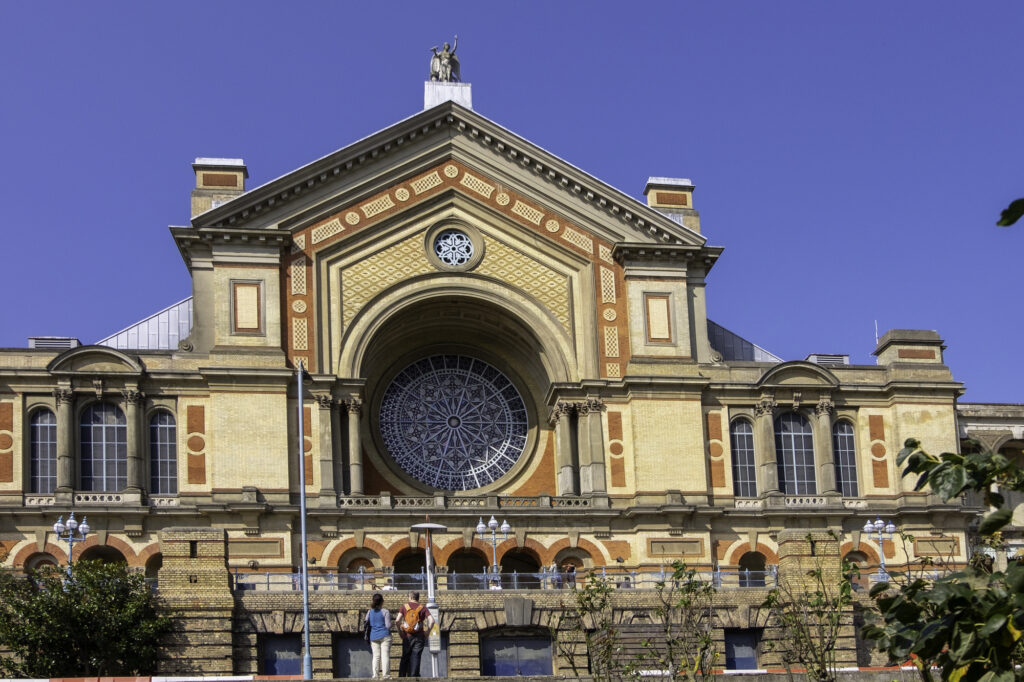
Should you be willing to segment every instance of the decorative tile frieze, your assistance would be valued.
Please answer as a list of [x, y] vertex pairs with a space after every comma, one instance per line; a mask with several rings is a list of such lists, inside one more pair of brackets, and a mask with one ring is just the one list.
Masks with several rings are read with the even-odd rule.
[[361, 210], [366, 218], [370, 218], [383, 212], [395, 206], [394, 202], [388, 194], [361, 206]]
[[464, 173], [462, 178], [460, 184], [481, 195], [489, 199], [496, 188], [480, 179], [468, 173]]
[[[313, 229], [311, 236], [311, 240], [312, 244], [317, 244], [344, 231], [345, 227], [338, 218], [334, 219]], [[303, 235], [302, 239], [304, 244], [305, 239]]]
[[306, 283], [306, 260], [305, 256], [299, 256], [293, 260], [290, 267], [291, 289], [291, 295], [296, 296], [305, 295], [307, 290]]
[[589, 253], [593, 253], [593, 240], [581, 232], [567, 226], [562, 230], [561, 238], [567, 242], [572, 244]]
[[518, 200], [516, 200], [512, 207], [511, 212], [522, 217], [536, 225], [540, 225], [544, 213]]
[[439, 185], [443, 182], [439, 174], [435, 171], [423, 177], [412, 182], [411, 186], [415, 194], [419, 195]]

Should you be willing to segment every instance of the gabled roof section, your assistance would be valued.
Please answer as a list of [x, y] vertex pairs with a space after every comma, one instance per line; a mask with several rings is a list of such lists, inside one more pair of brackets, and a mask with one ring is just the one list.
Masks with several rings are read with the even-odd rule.
[[475, 112], [450, 101], [419, 113], [265, 184], [195, 217], [192, 222], [193, 227], [229, 229], [251, 227], [260, 217], [294, 202], [299, 203], [308, 195], [323, 192], [331, 183], [343, 184], [347, 176], [357, 172], [366, 164], [385, 164], [388, 158], [416, 140], [429, 136], [445, 136], [449, 141], [464, 136], [502, 156], [512, 160], [546, 183], [554, 183], [606, 216], [610, 223], [621, 225], [630, 238], [669, 245], [703, 246], [706, 241], [704, 237], [639, 201]]

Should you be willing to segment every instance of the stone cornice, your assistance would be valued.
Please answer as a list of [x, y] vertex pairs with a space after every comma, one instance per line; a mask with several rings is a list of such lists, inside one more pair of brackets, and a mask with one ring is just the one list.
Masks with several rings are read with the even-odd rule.
[[191, 270], [192, 264], [192, 252], [198, 246], [212, 246], [216, 244], [239, 244], [275, 248], [280, 251], [290, 246], [292, 241], [291, 232], [260, 229], [204, 227], [200, 228], [173, 226], [169, 229], [184, 261]]
[[376, 163], [416, 139], [443, 133], [452, 138], [463, 135], [528, 169], [536, 176], [559, 185], [576, 196], [656, 243], [683, 245], [706, 243], [704, 237], [554, 155], [484, 117], [453, 102], [447, 102], [404, 120], [252, 190], [194, 218], [193, 226], [197, 228], [214, 227], [229, 229], [241, 228], [254, 219], [333, 183], [338, 183], [352, 171], [367, 164]]

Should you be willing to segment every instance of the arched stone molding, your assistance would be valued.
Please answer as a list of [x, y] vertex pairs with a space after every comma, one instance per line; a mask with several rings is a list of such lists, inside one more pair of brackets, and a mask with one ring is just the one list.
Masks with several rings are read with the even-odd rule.
[[161, 550], [159, 542], [155, 542], [148, 545], [138, 552], [137, 557], [138, 565], [145, 566], [148, 560], [154, 555], [161, 552]]
[[580, 562], [585, 569], [592, 569], [595, 565], [592, 555], [585, 550], [579, 547], [574, 548], [570, 547], [565, 547], [554, 554], [552, 561], [545, 564], [549, 566], [553, 563], [560, 567], [569, 559], [574, 559]]
[[47, 542], [41, 550], [40, 550], [36, 542], [26, 541], [18, 551], [14, 554], [14, 558], [11, 565], [15, 568], [23, 568], [26, 560], [34, 554], [43, 553], [49, 554], [56, 558], [58, 562], [66, 565], [67, 561], [67, 556], [65, 551], [59, 546], [55, 544]]
[[769, 388], [816, 387], [839, 388], [840, 382], [833, 373], [820, 365], [803, 361], [789, 361], [771, 367], [759, 378], [755, 385], [758, 388]]
[[[355, 538], [350, 537], [340, 541], [331, 549], [327, 555], [327, 560], [322, 563], [329, 567], [337, 567], [342, 556], [348, 551], [357, 547]], [[360, 548], [368, 550], [376, 555], [382, 566], [387, 566], [391, 565], [390, 561], [384, 561], [388, 551], [386, 547], [377, 541], [367, 537], [363, 541]]]
[[550, 565], [561, 551], [570, 548], [581, 550], [589, 555], [593, 566], [595, 567], [606, 566], [611, 558], [597, 545], [581, 537], [573, 548], [568, 538], [564, 538], [552, 544], [543, 558], [545, 565]]
[[384, 566], [393, 566], [395, 559], [402, 553], [408, 550], [426, 550], [425, 537], [420, 535], [414, 548], [406, 537], [395, 542], [386, 549], [380, 556]]
[[851, 552], [857, 551], [863, 553], [873, 565], [880, 565], [880, 559], [875, 547], [868, 544], [863, 539], [855, 549], [853, 542], [847, 541], [842, 544], [840, 550], [840, 556], [844, 557]]
[[[140, 564], [138, 556], [129, 544], [117, 537], [108, 535], [105, 542], [101, 544], [114, 548], [124, 556], [129, 567], [144, 567], [144, 561]], [[73, 552], [73, 559], [76, 561], [81, 557], [82, 553], [90, 548], [101, 545], [98, 535], [91, 535], [85, 540], [80, 543], [76, 543]]]
[[369, 560], [376, 571], [384, 567], [379, 554], [366, 547], [361, 548], [353, 547], [343, 552], [340, 555], [336, 564], [327, 564], [328, 571], [335, 569], [348, 572], [348, 567], [352, 561], [359, 559]]
[[756, 547], [752, 548], [749, 541], [739, 540], [732, 544], [725, 553], [725, 558], [720, 564], [726, 566], [737, 566], [740, 558], [745, 554], [749, 552], [757, 552], [762, 554], [765, 558], [766, 565], [777, 565], [779, 561], [777, 551], [763, 543], [757, 542]]
[[571, 382], [579, 380], [579, 370], [574, 361], [575, 351], [571, 340], [549, 311], [537, 301], [505, 283], [464, 273], [455, 278], [445, 272], [407, 280], [385, 291], [367, 303], [355, 316], [341, 338], [341, 352], [337, 362], [336, 375], [344, 377], [359, 377], [362, 373], [365, 358], [370, 347], [379, 342], [378, 332], [388, 321], [421, 304], [437, 299], [463, 298], [484, 302], [506, 311], [524, 327], [534, 331], [533, 335], [542, 350], [540, 354], [549, 382]]
[[141, 375], [146, 369], [139, 357], [131, 356], [121, 351], [105, 346], [88, 345], [75, 348], [60, 354], [47, 365], [47, 371], [55, 375], [83, 375], [98, 376], [113, 374]]
[[463, 539], [456, 539], [451, 541], [440, 547], [436, 543], [435, 537], [434, 556], [436, 564], [440, 566], [445, 566], [452, 555], [458, 550], [472, 549], [482, 552], [486, 558], [488, 564], [490, 564], [492, 553], [491, 545], [480, 540], [478, 536], [474, 536], [474, 539], [468, 547]]
[[519, 544], [516, 538], [510, 538], [497, 545], [497, 559], [499, 566], [505, 554], [511, 551], [521, 551], [526, 550], [532, 552], [536, 557], [541, 566], [546, 565], [545, 560], [548, 554], [548, 550], [538, 542], [530, 538], [526, 538], [522, 545]]

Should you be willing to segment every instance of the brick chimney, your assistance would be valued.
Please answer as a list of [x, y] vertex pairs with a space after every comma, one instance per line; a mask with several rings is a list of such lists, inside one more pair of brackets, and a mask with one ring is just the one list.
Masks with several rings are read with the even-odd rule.
[[699, 213], [693, 209], [692, 198], [694, 186], [689, 178], [649, 177], [644, 189], [644, 194], [647, 200], [647, 205], [664, 214], [673, 220], [699, 233], [700, 229]]
[[198, 157], [192, 165], [196, 178], [196, 184], [191, 194], [191, 218], [221, 205], [245, 192], [245, 181], [249, 176], [243, 159]]

